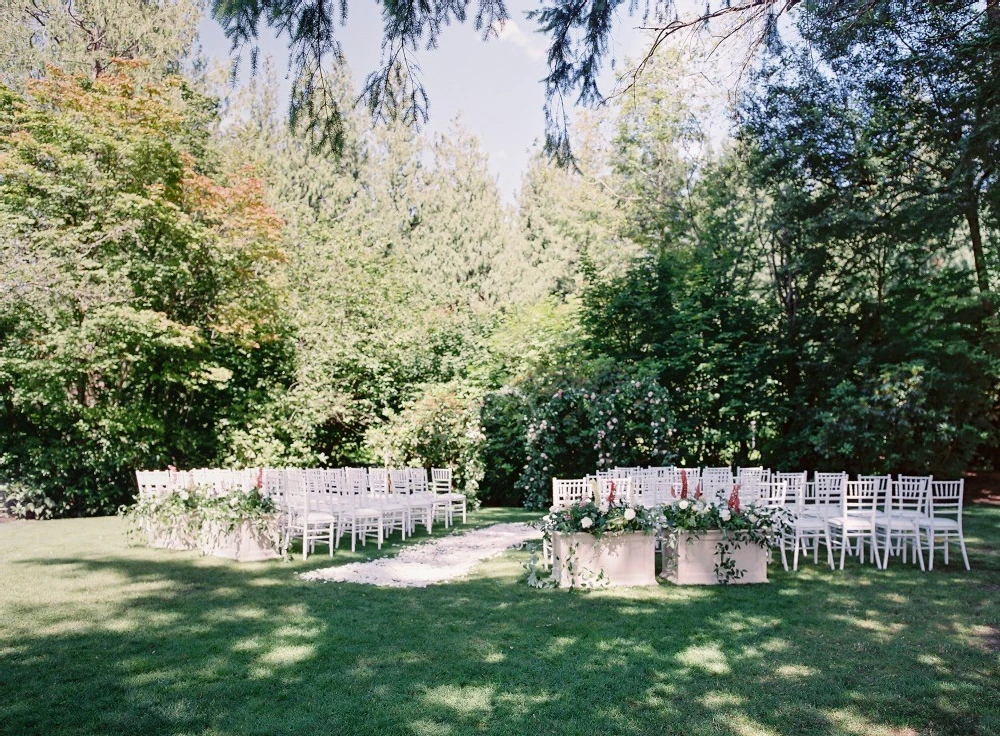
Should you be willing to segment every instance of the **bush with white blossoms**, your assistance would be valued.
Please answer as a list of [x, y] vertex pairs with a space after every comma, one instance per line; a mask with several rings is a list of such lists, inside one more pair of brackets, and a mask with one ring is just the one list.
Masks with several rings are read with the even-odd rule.
[[587, 533], [599, 538], [605, 535], [616, 535], [634, 532], [651, 533], [656, 527], [657, 519], [654, 513], [643, 507], [630, 505], [622, 500], [599, 504], [592, 500], [558, 509], [554, 508], [537, 523], [547, 539], [554, 533]]

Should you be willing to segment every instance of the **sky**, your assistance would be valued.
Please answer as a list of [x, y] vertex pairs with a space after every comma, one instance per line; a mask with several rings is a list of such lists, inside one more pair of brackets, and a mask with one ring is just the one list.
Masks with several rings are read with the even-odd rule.
[[[429, 133], [444, 132], [451, 121], [460, 116], [463, 125], [478, 137], [506, 200], [512, 200], [534, 145], [542, 140], [544, 129], [543, 111], [546, 41], [523, 15], [527, 10], [538, 6], [537, 0], [508, 0], [509, 19], [497, 38], [484, 43], [469, 21], [444, 30], [438, 48], [421, 52], [417, 58], [430, 100], [430, 119], [426, 129]], [[356, 85], [359, 89], [368, 73], [378, 67], [383, 32], [378, 4], [357, 0], [350, 4], [347, 25], [340, 30], [340, 38]], [[641, 19], [622, 16], [612, 48], [617, 59], [636, 54], [645, 47], [644, 34], [635, 29]], [[206, 16], [199, 27], [203, 51], [210, 57], [226, 61], [229, 57], [229, 45], [218, 23]], [[276, 59], [276, 69], [285, 71], [287, 63], [286, 44], [270, 35], [262, 42], [262, 52]], [[606, 69], [604, 86], [609, 92], [614, 83], [614, 75]], [[291, 80], [283, 80], [283, 91], [286, 95]]]
[[[533, 148], [541, 143], [544, 133], [543, 113], [546, 39], [534, 31], [533, 23], [524, 17], [527, 10], [538, 7], [539, 0], [508, 0], [509, 19], [497, 38], [484, 43], [470, 21], [444, 29], [438, 48], [421, 52], [417, 58], [430, 100], [430, 119], [425, 130], [432, 134], [445, 131], [457, 115], [465, 127], [478, 137], [506, 202], [513, 202]], [[378, 3], [356, 0], [349, 5], [348, 21], [338, 33], [357, 88], [361, 87], [366, 75], [378, 66], [381, 52], [382, 26]], [[650, 35], [638, 29], [642, 18], [621, 14], [608, 58], [617, 58], [619, 71], [627, 68], [624, 61], [647, 51]], [[206, 16], [199, 27], [202, 49], [209, 57], [229, 62], [229, 45], [218, 23]], [[263, 28], [262, 53], [275, 59], [275, 68], [283, 73], [287, 66], [287, 47]], [[603, 74], [602, 90], [606, 95], [615, 85], [616, 75], [608, 63]], [[287, 96], [290, 80], [282, 79], [282, 91]]]

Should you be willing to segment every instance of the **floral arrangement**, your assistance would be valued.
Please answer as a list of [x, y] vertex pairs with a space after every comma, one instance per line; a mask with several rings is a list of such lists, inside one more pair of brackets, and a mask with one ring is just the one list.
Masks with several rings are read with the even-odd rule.
[[152, 534], [159, 532], [172, 533], [179, 539], [195, 538], [200, 530], [202, 520], [200, 513], [202, 502], [203, 488], [176, 488], [167, 493], [141, 497], [137, 496], [135, 504], [130, 507], [123, 507], [118, 511], [129, 524], [133, 533]]
[[552, 507], [549, 513], [540, 520], [539, 527], [547, 538], [551, 538], [552, 533], [587, 533], [599, 538], [606, 534], [621, 534], [633, 532], [651, 532], [657, 527], [657, 518], [654, 512], [641, 506], [635, 506], [623, 501], [617, 500], [615, 485], [612, 481], [608, 500], [599, 503], [593, 499], [563, 508]]
[[122, 507], [120, 514], [130, 523], [131, 531], [150, 536], [169, 534], [188, 548], [206, 547], [223, 535], [231, 533], [247, 522], [258, 537], [269, 538], [277, 534], [278, 511], [273, 499], [263, 493], [263, 476], [261, 471], [254, 488], [248, 491], [237, 490], [220, 494], [207, 485], [187, 488], [175, 488], [166, 493], [136, 498], [136, 503], [130, 507]]
[[719, 543], [720, 562], [716, 567], [716, 572], [721, 582], [729, 582], [742, 576], [745, 572], [736, 568], [732, 558], [732, 545], [753, 544], [767, 549], [774, 543], [775, 537], [783, 531], [789, 523], [788, 511], [784, 508], [760, 506], [755, 504], [741, 505], [739, 494], [740, 486], [735, 484], [726, 502], [720, 502], [704, 499], [699, 489], [689, 496], [687, 490], [686, 475], [683, 475], [679, 500], [661, 507], [659, 523], [665, 535], [685, 532], [696, 538], [699, 532], [718, 530], [723, 533], [723, 541]]

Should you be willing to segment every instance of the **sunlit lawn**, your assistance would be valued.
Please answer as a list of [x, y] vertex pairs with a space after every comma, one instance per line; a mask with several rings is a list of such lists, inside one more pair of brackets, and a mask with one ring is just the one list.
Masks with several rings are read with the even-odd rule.
[[[197, 555], [128, 546], [117, 518], [0, 524], [0, 734], [36, 734], [570, 734], [998, 734], [1000, 726], [1000, 508], [971, 507], [966, 520], [973, 571], [968, 574], [954, 564], [925, 575], [896, 563], [886, 573], [854, 564], [842, 574], [808, 564], [796, 575], [772, 568], [771, 586], [639, 589], [578, 594], [531, 590], [523, 583], [525, 552], [511, 552], [478, 568], [471, 579], [425, 589], [404, 590], [302, 582], [295, 572], [361, 559], [368, 552], [243, 566]], [[472, 516], [475, 524], [529, 517], [516, 510], [488, 510]]]

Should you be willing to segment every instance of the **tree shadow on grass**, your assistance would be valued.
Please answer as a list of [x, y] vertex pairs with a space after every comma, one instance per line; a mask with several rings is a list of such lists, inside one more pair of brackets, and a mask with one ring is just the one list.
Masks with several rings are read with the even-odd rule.
[[0, 638], [0, 684], [4, 693], [0, 732], [15, 734], [406, 734], [824, 734], [995, 733], [1000, 725], [997, 657], [988, 632], [1000, 630], [995, 593], [988, 587], [1000, 581], [995, 554], [975, 557], [973, 574], [950, 568], [927, 576], [897, 564], [884, 573], [855, 565], [840, 574], [807, 565], [796, 575], [775, 570], [770, 586], [632, 589], [579, 594], [527, 588], [517, 552], [483, 564], [468, 580], [421, 589], [390, 589], [300, 581], [290, 565], [238, 565], [181, 554], [143, 552], [99, 553], [80, 551], [78, 555], [15, 562], [39, 570], [39, 584], [66, 588], [58, 604], [25, 596], [3, 609], [17, 635]]

